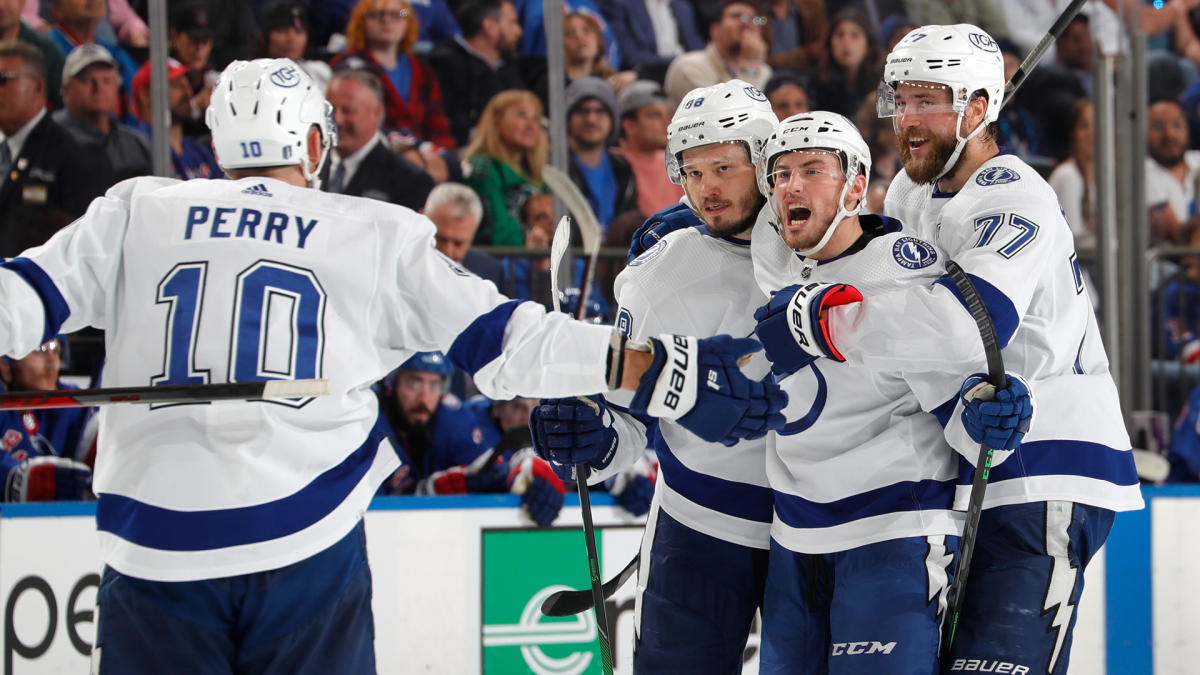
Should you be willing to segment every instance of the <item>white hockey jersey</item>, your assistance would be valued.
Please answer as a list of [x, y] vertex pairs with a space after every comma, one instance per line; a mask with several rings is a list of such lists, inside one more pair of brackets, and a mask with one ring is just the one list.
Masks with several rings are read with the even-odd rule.
[[572, 395], [605, 390], [605, 359], [612, 329], [571, 321], [563, 314], [547, 315], [538, 304], [509, 301], [491, 284], [464, 272], [433, 248], [433, 223], [409, 210], [377, 201], [321, 192], [265, 178], [186, 181], [139, 177], [116, 185], [80, 218], [45, 244], [0, 267], [0, 349], [11, 355], [23, 355], [52, 335], [90, 325], [106, 330], [106, 386], [131, 386], [324, 377], [331, 381], [331, 395], [298, 401], [107, 407], [103, 410], [94, 483], [103, 560], [117, 570], [139, 578], [170, 581], [221, 577], [277, 568], [309, 557], [339, 540], [358, 522], [381, 481], [398, 467], [398, 457], [386, 441], [371, 384], [419, 350], [442, 350], [471, 373], [480, 390], [491, 397]]
[[[1034, 396], [1034, 419], [1019, 451], [998, 459], [989, 477], [985, 506], [1063, 499], [1118, 511], [1142, 508], [1142, 500], [1129, 440], [1092, 307], [1076, 259], [1072, 236], [1052, 189], [1032, 168], [1013, 155], [1000, 155], [984, 163], [957, 194], [940, 194], [930, 185], [916, 185], [902, 172], [891, 182], [884, 212], [903, 221], [907, 229], [936, 243], [972, 277], [995, 325], [1007, 371], [1023, 376]], [[849, 362], [871, 364], [874, 369], [911, 368], [966, 374], [980, 370], [982, 345], [976, 325], [947, 278], [934, 286], [913, 288], [858, 305], [835, 308], [829, 316], [835, 342]], [[957, 506], [966, 507], [972, 466], [963, 463]]]
[[[713, 236], [705, 226], [672, 232], [637, 258], [616, 278], [614, 291], [619, 304], [617, 327], [634, 339], [641, 340], [668, 332], [707, 336], [726, 334], [742, 337], [754, 334], [753, 310], [767, 301], [753, 279], [749, 241]], [[672, 421], [660, 420], [650, 436], [660, 464], [657, 491], [662, 508], [672, 517], [696, 531], [731, 543], [763, 549], [770, 548], [771, 495], [765, 474], [765, 439], [743, 440], [732, 447], [705, 442]], [[765, 377], [770, 369], [767, 361], [760, 353], [742, 369], [746, 375], [757, 380]], [[639, 439], [622, 433], [622, 453], [627, 458]], [[626, 402], [610, 395], [616, 404]]]
[[[768, 436], [767, 474], [776, 497], [772, 537], [788, 550], [811, 554], [839, 552], [877, 542], [906, 537], [961, 534], [962, 514], [952, 510], [959, 460], [944, 436], [943, 423], [953, 415], [962, 378], [948, 373], [917, 373], [896, 369], [880, 371], [865, 366], [820, 359], [780, 380], [790, 399], [784, 413], [788, 424]], [[853, 284], [871, 302], [875, 297], [909, 286], [929, 286], [944, 273], [944, 259], [932, 244], [902, 232], [899, 221], [863, 215], [862, 224], [876, 235], [861, 248], [822, 262], [801, 257], [785, 245], [768, 221], [766, 208], [756, 224], [752, 247], [756, 274], [765, 293], [808, 281], [835, 281]], [[959, 451], [979, 449], [975, 443]]]

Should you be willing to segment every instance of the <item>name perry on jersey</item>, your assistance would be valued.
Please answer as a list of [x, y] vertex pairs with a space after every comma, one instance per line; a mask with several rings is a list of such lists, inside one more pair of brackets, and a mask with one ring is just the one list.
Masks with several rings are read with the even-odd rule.
[[[233, 238], [260, 239], [267, 242], [285, 244], [285, 237], [298, 248], [303, 249], [308, 238], [318, 223], [317, 218], [306, 222], [301, 216], [272, 211], [265, 213], [257, 209], [241, 207], [237, 208], [224, 207], [190, 206], [185, 221], [184, 241], [205, 237], [210, 239]], [[257, 230], [260, 225], [264, 226], [260, 237]]]

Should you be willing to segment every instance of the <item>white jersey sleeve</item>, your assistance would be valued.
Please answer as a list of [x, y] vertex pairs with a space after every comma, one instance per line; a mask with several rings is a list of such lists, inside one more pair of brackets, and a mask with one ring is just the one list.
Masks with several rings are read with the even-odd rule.
[[442, 349], [491, 396], [562, 396], [603, 391], [610, 328], [581, 323], [499, 295], [493, 285], [464, 272], [433, 248], [433, 224], [412, 211], [381, 202], [321, 192], [263, 178], [186, 182], [140, 177], [115, 186], [80, 219], [40, 246], [0, 267], [0, 351], [19, 356], [55, 333], [91, 325], [106, 329], [105, 383], [111, 387], [323, 377], [331, 381], [331, 395], [301, 400], [149, 406], [111, 406], [102, 410], [94, 488], [98, 495], [97, 520], [104, 562], [129, 575], [156, 580], [203, 579], [277, 568], [305, 558], [342, 538], [357, 522], [380, 482], [399, 465], [369, 386], [417, 351]]

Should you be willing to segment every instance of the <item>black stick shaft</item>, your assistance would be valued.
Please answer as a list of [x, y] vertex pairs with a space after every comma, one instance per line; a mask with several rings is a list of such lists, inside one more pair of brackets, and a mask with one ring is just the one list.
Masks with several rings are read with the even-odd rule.
[[267, 398], [299, 398], [326, 394], [329, 390], [328, 380], [313, 380], [273, 381], [259, 382], [102, 388], [70, 390], [31, 391], [0, 393], [0, 409], [36, 409], [84, 407], [124, 403], [186, 403], [225, 400], [249, 400]]

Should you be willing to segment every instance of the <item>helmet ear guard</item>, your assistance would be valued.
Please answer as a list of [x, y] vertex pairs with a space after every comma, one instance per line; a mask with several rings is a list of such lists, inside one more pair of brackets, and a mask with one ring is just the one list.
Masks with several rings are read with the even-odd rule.
[[[309, 76], [298, 65], [287, 59], [259, 59], [252, 61], [233, 61], [223, 72], [215, 85], [206, 116], [206, 122], [212, 133], [214, 150], [223, 170], [299, 165], [307, 182], [314, 186], [329, 151], [336, 143], [336, 128], [331, 107]], [[321, 134], [320, 155], [315, 169], [309, 168], [308, 133], [314, 125]]]

